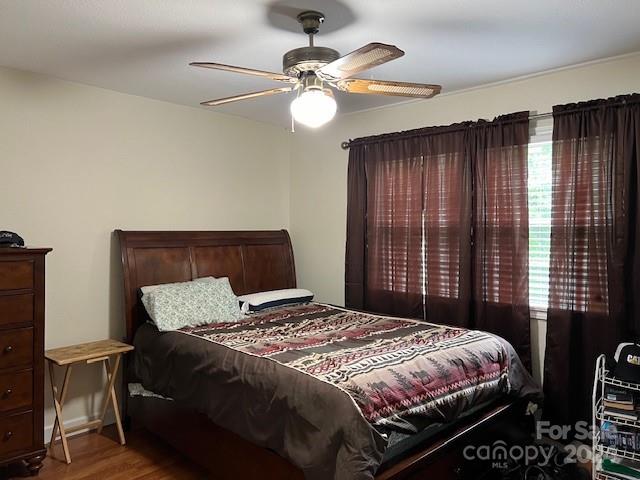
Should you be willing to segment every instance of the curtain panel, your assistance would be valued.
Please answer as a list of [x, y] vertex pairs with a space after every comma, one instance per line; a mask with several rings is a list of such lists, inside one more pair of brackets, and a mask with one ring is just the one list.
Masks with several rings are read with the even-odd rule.
[[474, 129], [475, 139], [475, 149], [472, 156], [474, 174], [473, 257], [473, 295], [475, 307], [475, 328], [496, 333], [510, 342], [519, 354], [525, 366], [531, 371], [529, 292], [529, 226], [528, 203], [528, 156], [529, 128], [528, 111], [516, 114], [503, 116], [492, 122], [479, 122]]
[[433, 127], [360, 139], [352, 141], [349, 155], [345, 297], [347, 306], [382, 313], [405, 316], [456, 326], [481, 328], [501, 335], [512, 343], [526, 365], [530, 366], [528, 291], [528, 230], [527, 183], [528, 111], [496, 118], [493, 122], [467, 122], [444, 127]]
[[422, 291], [423, 273], [421, 268], [422, 244], [422, 159], [414, 139], [405, 139], [394, 142], [385, 142], [368, 146], [365, 166], [367, 179], [367, 217], [366, 221], [367, 241], [366, 264], [367, 278], [365, 295], [368, 309], [402, 316], [417, 317], [422, 316]]
[[367, 184], [365, 169], [365, 147], [356, 148], [350, 148], [349, 153], [348, 167], [347, 204], [346, 246], [345, 265], [345, 305], [361, 310], [365, 309], [365, 281], [367, 274], [365, 267], [366, 263], [366, 224], [367, 212], [366, 208], [367, 198], [366, 190]]
[[640, 95], [631, 95], [554, 107], [552, 221], [549, 304], [544, 374], [545, 416], [556, 423], [574, 425], [577, 421], [591, 419], [591, 395], [596, 357], [602, 353], [612, 355], [620, 341], [638, 341], [640, 314], [640, 256], [638, 250], [640, 235], [639, 209], [640, 165]]
[[[471, 209], [470, 173], [467, 150], [470, 122], [443, 127], [433, 127], [354, 140], [349, 151], [347, 215], [347, 237], [345, 263], [345, 300], [348, 307], [389, 314], [425, 319], [439, 323], [469, 326], [470, 281], [470, 241], [469, 237]], [[455, 234], [454, 230], [467, 231], [466, 235]], [[459, 257], [465, 258], [461, 273]], [[439, 254], [431, 256], [426, 253], [431, 249]], [[461, 309], [461, 297], [467, 302]], [[428, 261], [431, 268], [424, 268]]]
[[423, 227], [423, 238], [424, 246], [421, 258], [421, 265], [424, 271], [423, 300], [424, 311], [422, 318], [431, 322], [469, 328], [473, 326], [471, 291], [471, 237], [472, 175], [470, 159], [473, 123], [465, 123], [454, 129], [445, 126], [443, 130], [420, 136], [419, 143], [422, 154], [422, 173], [424, 186], [421, 196], [424, 222]]

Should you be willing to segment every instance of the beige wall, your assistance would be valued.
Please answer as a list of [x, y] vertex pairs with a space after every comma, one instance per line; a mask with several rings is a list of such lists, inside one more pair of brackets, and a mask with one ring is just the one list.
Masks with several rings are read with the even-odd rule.
[[[299, 129], [294, 136], [276, 127], [194, 108], [184, 107], [16, 71], [0, 68], [0, 171], [3, 179], [0, 207], [0, 228], [20, 232], [30, 244], [54, 247], [47, 261], [47, 348], [122, 335], [118, 249], [110, 233], [115, 229], [227, 229], [290, 228], [296, 255], [299, 285], [315, 290], [319, 300], [343, 304], [347, 152], [340, 149], [340, 142], [347, 138], [492, 116], [518, 110], [549, 111], [553, 104], [603, 97], [640, 90], [640, 55], [439, 97], [435, 99], [345, 116], [315, 132]], [[102, 374], [97, 365], [80, 368], [71, 391], [67, 418], [79, 420], [92, 415], [99, 405], [99, 388]], [[533, 323], [538, 378], [544, 341], [545, 323]], [[49, 427], [53, 421], [50, 407], [45, 422]]]
[[[409, 103], [398, 106], [343, 116], [319, 131], [309, 132], [300, 128], [292, 138], [290, 225], [296, 256], [299, 285], [315, 291], [319, 300], [341, 304], [344, 300], [344, 252], [345, 236], [347, 152], [340, 149], [340, 143], [350, 138], [427, 126], [448, 124], [460, 121], [478, 119], [521, 110], [548, 112], [553, 105], [640, 91], [640, 54], [487, 87], [437, 97], [431, 100]], [[539, 380], [546, 323], [533, 322], [533, 333], [535, 373]]]
[[[3, 182], [0, 203], [0, 228], [18, 232], [31, 244], [53, 248], [47, 259], [46, 348], [122, 335], [118, 246], [110, 233], [115, 229], [232, 229], [287, 228], [289, 217], [289, 175], [288, 134], [281, 128], [198, 109], [179, 106], [12, 70], [0, 69], [0, 174]], [[94, 413], [100, 402], [86, 394], [98, 391], [102, 373], [98, 365], [78, 367], [71, 391], [67, 419], [80, 419]], [[50, 407], [44, 424], [51, 426], [53, 419]], [[50, 392], [47, 384], [46, 397], [50, 406]]]

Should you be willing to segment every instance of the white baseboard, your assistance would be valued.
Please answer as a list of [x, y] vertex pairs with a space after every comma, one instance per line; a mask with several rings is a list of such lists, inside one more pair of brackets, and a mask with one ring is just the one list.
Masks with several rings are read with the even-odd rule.
[[[93, 419], [87, 416], [83, 416], [70, 419], [64, 421], [65, 427], [71, 427], [85, 423]], [[53, 428], [53, 423], [45, 426], [44, 433], [45, 444], [48, 445], [50, 441], [51, 435]], [[112, 410], [106, 411], [105, 420], [105, 426], [110, 425], [115, 423], [115, 418]], [[67, 436], [69, 437], [74, 436], [88, 431], [90, 429], [83, 429], [72, 433]], [[58, 433], [58, 439], [60, 438]]]

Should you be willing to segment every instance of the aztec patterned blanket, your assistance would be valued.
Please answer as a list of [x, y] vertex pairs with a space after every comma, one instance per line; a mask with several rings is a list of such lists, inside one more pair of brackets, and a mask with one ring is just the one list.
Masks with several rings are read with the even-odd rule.
[[[215, 384], [202, 389], [164, 374], [154, 381], [147, 368], [152, 354], [142, 341], [137, 346], [144, 358], [136, 357], [136, 372], [146, 388], [203, 410], [216, 422], [256, 443], [273, 449], [303, 469], [307, 478], [371, 479], [381, 461], [387, 435], [392, 431], [415, 432], [432, 422], [451, 421], [468, 409], [508, 393], [520, 394], [532, 383], [509, 343], [487, 333], [353, 311], [314, 303], [268, 311], [237, 322], [210, 324], [158, 335], [174, 339], [167, 344], [169, 359], [162, 368], [174, 369], [173, 376], [216, 379]], [[187, 348], [184, 336], [201, 342]], [[185, 354], [191, 358], [189, 368], [180, 366]], [[282, 426], [272, 427], [273, 418], [282, 419]], [[234, 400], [234, 406], [225, 401], [221, 392]]]
[[353, 399], [367, 420], [374, 425], [401, 425], [407, 416], [426, 415], [445, 422], [459, 409], [443, 408], [464, 399], [469, 404], [477, 403], [479, 391], [483, 397], [509, 392], [508, 370], [510, 363], [506, 348], [497, 338], [481, 331], [459, 329], [400, 318], [385, 317], [345, 310], [319, 304], [311, 304], [260, 314], [242, 322], [183, 328], [181, 331], [260, 357], [267, 357], [346, 391]]

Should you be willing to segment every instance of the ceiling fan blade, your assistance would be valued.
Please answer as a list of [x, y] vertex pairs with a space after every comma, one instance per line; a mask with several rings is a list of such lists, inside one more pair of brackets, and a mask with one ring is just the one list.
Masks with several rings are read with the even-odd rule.
[[237, 101], [255, 98], [265, 96], [269, 96], [292, 91], [294, 87], [281, 87], [272, 89], [244, 94], [228, 97], [207, 101], [201, 103], [201, 105], [208, 106], [217, 106]]
[[326, 81], [333, 81], [348, 78], [358, 73], [398, 58], [404, 55], [404, 52], [395, 46], [379, 43], [370, 43], [322, 67], [315, 72], [317, 76]]
[[351, 93], [372, 94], [424, 98], [430, 98], [440, 93], [442, 89], [440, 85], [401, 82], [376, 80], [354, 79], [346, 79], [337, 81], [336, 86], [339, 90]]
[[192, 62], [188, 65], [199, 67], [232, 72], [262, 77], [273, 80], [292, 83], [296, 83], [299, 79], [281, 74], [259, 70], [222, 64], [207, 62]]

